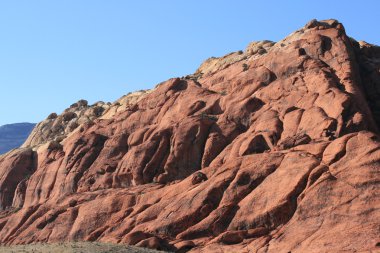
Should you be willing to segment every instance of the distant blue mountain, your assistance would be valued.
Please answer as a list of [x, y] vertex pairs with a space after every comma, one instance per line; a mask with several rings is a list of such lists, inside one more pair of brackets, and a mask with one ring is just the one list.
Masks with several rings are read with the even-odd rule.
[[35, 125], [36, 124], [30, 123], [18, 123], [14, 124], [11, 124], [0, 126], [0, 154], [6, 153], [7, 152], [12, 149], [16, 148], [22, 145], [27, 138], [31, 132]]

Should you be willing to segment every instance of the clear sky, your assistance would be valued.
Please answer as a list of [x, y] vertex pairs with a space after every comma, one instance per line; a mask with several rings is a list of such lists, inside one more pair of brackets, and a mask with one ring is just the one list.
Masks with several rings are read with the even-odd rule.
[[277, 41], [299, 28], [312, 19], [336, 18], [344, 24], [349, 35], [357, 39], [380, 45], [380, 1], [376, 0], [315, 1], [297, 0], [287, 1], [243, 0], [76, 0], [0, 0], [0, 125], [18, 122], [39, 122], [52, 112], [59, 113], [71, 104], [82, 98], [92, 103], [100, 100], [113, 101], [130, 91], [151, 88], [156, 84], [172, 77], [193, 73], [201, 62], [210, 56], [220, 56], [233, 51], [244, 49], [250, 41], [267, 39]]

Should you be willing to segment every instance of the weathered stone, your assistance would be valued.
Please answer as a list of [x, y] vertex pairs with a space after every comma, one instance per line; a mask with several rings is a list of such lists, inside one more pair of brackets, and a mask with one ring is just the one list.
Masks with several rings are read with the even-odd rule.
[[[34, 148], [16, 150], [0, 157], [0, 243], [7, 244], [88, 240], [131, 244], [158, 249], [198, 252], [338, 252], [343, 249], [348, 252], [375, 251], [379, 236], [379, 221], [380, 143], [378, 133], [379, 113], [377, 90], [380, 90], [380, 51], [373, 45], [353, 42], [345, 33], [343, 26], [334, 20], [314, 21], [278, 43], [264, 42], [251, 44], [245, 52], [239, 52], [206, 61], [195, 74], [186, 78], [174, 78], [157, 85], [155, 89], [127, 95], [111, 105], [100, 102], [90, 106], [78, 102], [76, 107], [65, 110], [76, 115], [66, 122], [63, 115], [40, 123], [25, 145]], [[65, 132], [70, 122], [77, 122], [77, 128]]]

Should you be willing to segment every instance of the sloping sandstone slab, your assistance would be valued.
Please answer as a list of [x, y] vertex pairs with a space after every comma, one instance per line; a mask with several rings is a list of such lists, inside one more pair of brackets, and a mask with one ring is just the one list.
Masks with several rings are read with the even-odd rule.
[[380, 85], [380, 55], [378, 47], [363, 42], [359, 43], [349, 38], [341, 24], [335, 20], [313, 21], [280, 42], [255, 42], [245, 51], [206, 61], [195, 74], [181, 79], [175, 78], [158, 85], [154, 90], [131, 96], [121, 104], [109, 105], [103, 114], [93, 118], [91, 124], [78, 124], [75, 130], [60, 139], [25, 143], [26, 149], [17, 150], [0, 157], [0, 242], [5, 245], [37, 242], [92, 241], [123, 243], [145, 247], [183, 252], [356, 252], [376, 249], [379, 245], [380, 200], [379, 195], [380, 144], [378, 135], [379, 107], [377, 101]]

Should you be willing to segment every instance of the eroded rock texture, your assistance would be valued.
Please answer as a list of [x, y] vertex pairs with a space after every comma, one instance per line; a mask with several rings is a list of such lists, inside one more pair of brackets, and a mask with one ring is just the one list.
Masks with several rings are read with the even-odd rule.
[[195, 74], [182, 78], [171, 79], [159, 85], [153, 90], [131, 95], [111, 105], [90, 124], [77, 122], [78, 126], [60, 139], [48, 138], [37, 145], [27, 142], [24, 149], [17, 150], [0, 157], [0, 243], [7, 244], [77, 240], [125, 243], [139, 246], [184, 252], [352, 252], [379, 249], [380, 241], [379, 222], [380, 218], [379, 181], [380, 145], [377, 126], [380, 120], [378, 99], [380, 92], [380, 55], [378, 47], [350, 39], [339, 22], [332, 20], [318, 22], [314, 20], [282, 41], [275, 43], [266, 41], [253, 43], [244, 51], [206, 61]]

